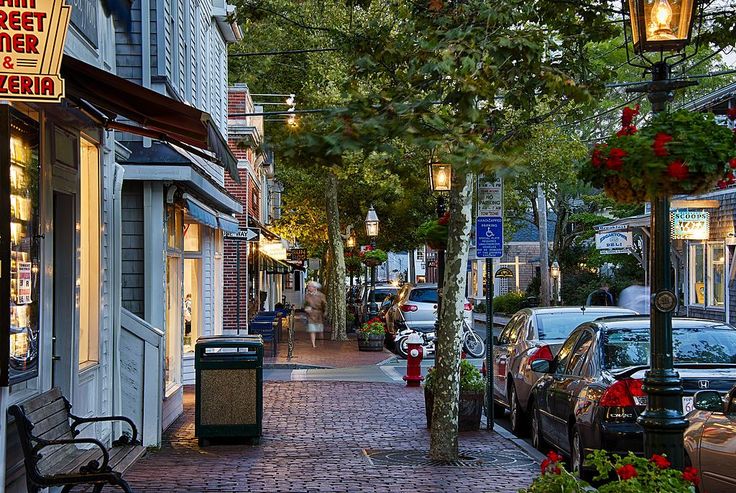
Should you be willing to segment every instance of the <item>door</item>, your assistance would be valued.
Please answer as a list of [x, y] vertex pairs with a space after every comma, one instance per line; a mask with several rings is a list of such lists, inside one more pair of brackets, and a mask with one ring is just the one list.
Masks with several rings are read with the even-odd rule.
[[706, 491], [710, 493], [724, 493], [736, 491], [736, 471], [734, 467], [734, 457], [736, 453], [736, 389], [728, 393], [728, 402], [725, 413], [713, 412], [705, 423], [701, 434], [700, 453], [700, 466], [702, 478], [702, 483], [700, 491]]
[[53, 334], [52, 365], [52, 385], [61, 389], [63, 395], [71, 399], [72, 381], [76, 363], [74, 356], [75, 297], [76, 221], [76, 198], [75, 194], [54, 191], [53, 198], [54, 206], [53, 219], [54, 226], [53, 247]]
[[546, 389], [546, 399], [540, 399], [539, 406], [541, 416], [542, 428], [551, 441], [561, 447], [565, 447], [564, 439], [567, 435], [567, 414], [561, 416], [560, 402], [566, 400], [565, 392], [565, 388], [569, 383], [569, 371], [570, 363], [580, 332], [574, 332], [565, 342], [557, 356], [555, 370]]
[[182, 260], [180, 256], [167, 256], [167, 280], [166, 338], [165, 377], [167, 389], [167, 394], [181, 383], [182, 329], [182, 325], [184, 317], [184, 305], [182, 295], [182, 284], [181, 280]]

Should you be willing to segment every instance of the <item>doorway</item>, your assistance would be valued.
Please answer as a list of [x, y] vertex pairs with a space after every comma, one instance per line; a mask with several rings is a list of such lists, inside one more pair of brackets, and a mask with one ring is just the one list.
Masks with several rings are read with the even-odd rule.
[[76, 288], [75, 284], [76, 230], [75, 220], [76, 216], [76, 194], [53, 191], [53, 222], [54, 226], [53, 247], [53, 318], [52, 385], [60, 388], [63, 395], [71, 396], [73, 374], [76, 367], [73, 357], [74, 353], [75, 299]]

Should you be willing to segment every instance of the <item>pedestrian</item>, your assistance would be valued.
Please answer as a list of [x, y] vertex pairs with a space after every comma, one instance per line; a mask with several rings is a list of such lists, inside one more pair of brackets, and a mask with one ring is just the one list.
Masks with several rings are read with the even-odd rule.
[[307, 331], [310, 335], [312, 346], [316, 348], [316, 337], [318, 332], [322, 333], [324, 329], [324, 314], [326, 307], [326, 296], [320, 291], [321, 285], [315, 281], [309, 281], [307, 284], [307, 291], [305, 299], [305, 311], [307, 314]]
[[603, 282], [598, 290], [594, 292], [589, 295], [587, 305], [592, 306], [615, 306], [615, 301], [613, 295], [610, 291], [607, 283]]

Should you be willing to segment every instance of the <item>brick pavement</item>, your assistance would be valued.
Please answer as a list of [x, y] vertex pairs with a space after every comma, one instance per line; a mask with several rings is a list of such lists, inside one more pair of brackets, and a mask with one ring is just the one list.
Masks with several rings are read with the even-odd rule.
[[327, 368], [342, 368], [377, 364], [394, 355], [385, 349], [381, 352], [372, 352], [358, 351], [354, 333], [349, 335], [350, 341], [332, 341], [329, 330], [323, 333], [322, 338], [318, 338], [316, 348], [312, 348], [309, 335], [306, 331], [306, 320], [303, 313], [296, 313], [295, 329], [295, 342], [292, 360], [288, 360], [287, 330], [283, 328], [281, 341], [278, 346], [278, 352], [276, 357], [271, 357], [270, 349], [267, 345], [263, 364], [271, 367], [288, 365], [311, 366]]
[[437, 466], [400, 464], [382, 465], [369, 462], [363, 449], [399, 452], [405, 450], [427, 451], [430, 438], [425, 424], [423, 391], [392, 384], [332, 382], [267, 382], [264, 389], [264, 435], [260, 445], [213, 445], [200, 449], [194, 436], [192, 388], [185, 391], [185, 412], [165, 434], [163, 446], [159, 451], [151, 451], [125, 475], [136, 492], [255, 492], [281, 493], [291, 492], [368, 493], [511, 492], [529, 484], [540, 467], [511, 441], [496, 433], [481, 431], [461, 434], [460, 445], [462, 453], [487, 458], [472, 466]]

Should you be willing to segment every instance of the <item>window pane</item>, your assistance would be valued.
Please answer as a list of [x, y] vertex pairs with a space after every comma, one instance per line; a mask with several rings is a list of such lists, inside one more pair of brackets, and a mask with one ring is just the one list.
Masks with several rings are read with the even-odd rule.
[[694, 293], [690, 303], [696, 304], [705, 304], [705, 270], [704, 245], [702, 244], [691, 245], [691, 293]]
[[200, 225], [196, 223], [187, 223], [184, 227], [184, 250], [188, 252], [200, 252]]
[[184, 303], [183, 307], [184, 313], [184, 352], [192, 352], [197, 338], [201, 335], [200, 328], [200, 322], [201, 318], [200, 313], [201, 302], [200, 295], [201, 259], [184, 259]]
[[79, 280], [80, 294], [79, 362], [80, 366], [86, 366], [99, 360], [99, 316], [100, 294], [100, 260], [99, 171], [99, 156], [97, 147], [82, 138], [80, 148], [80, 188], [81, 192], [80, 203], [80, 276]]
[[709, 245], [709, 251], [708, 260], [709, 264], [708, 281], [708, 305], [720, 307], [724, 307], [725, 293], [725, 250], [721, 243], [716, 245]]
[[418, 302], [433, 303], [438, 303], [437, 288], [430, 288], [428, 289], [412, 289], [409, 296], [409, 300]]

